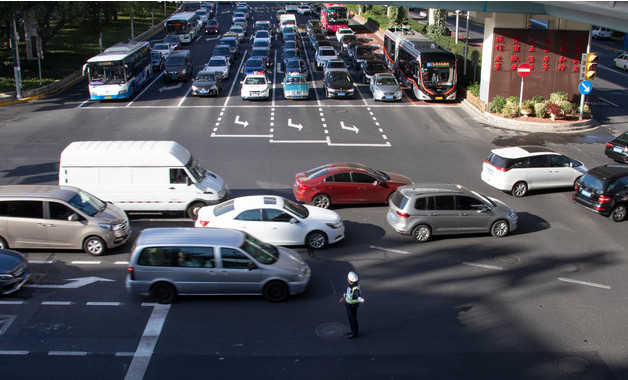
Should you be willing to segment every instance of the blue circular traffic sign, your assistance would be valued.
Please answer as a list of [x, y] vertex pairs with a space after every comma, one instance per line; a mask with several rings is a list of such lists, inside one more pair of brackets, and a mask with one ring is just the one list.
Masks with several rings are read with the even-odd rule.
[[579, 91], [582, 95], [586, 95], [589, 94], [592, 90], [592, 84], [590, 81], [586, 80], [585, 80], [581, 82], [580, 83], [578, 87]]

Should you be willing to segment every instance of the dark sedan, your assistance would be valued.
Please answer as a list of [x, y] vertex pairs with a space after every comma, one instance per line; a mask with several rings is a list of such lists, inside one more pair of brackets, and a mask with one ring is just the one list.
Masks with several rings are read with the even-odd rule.
[[605, 155], [614, 160], [620, 162], [624, 163], [628, 163], [628, 132], [625, 132], [617, 137], [611, 141], [606, 143], [605, 151]]
[[197, 77], [193, 80], [192, 89], [192, 95], [199, 96], [203, 95], [210, 96], [217, 96], [222, 90], [222, 77], [219, 73], [202, 71], [197, 74]]
[[362, 73], [363, 83], [369, 83], [373, 75], [381, 73], [386, 73], [387, 69], [381, 61], [377, 60], [369, 60], [362, 63], [361, 69]]
[[26, 258], [21, 253], [6, 249], [0, 249], [0, 294], [8, 294], [19, 290], [27, 281], [30, 275]]
[[316, 207], [329, 208], [331, 204], [350, 203], [386, 203], [398, 187], [412, 183], [411, 179], [401, 174], [376, 170], [359, 163], [333, 163], [318, 167], [296, 174], [293, 189], [294, 196], [299, 202], [311, 203]]
[[270, 51], [264, 48], [253, 48], [251, 52], [251, 58], [258, 58], [263, 60], [266, 66], [266, 67], [270, 67], [272, 64], [272, 60], [271, 56]]
[[329, 70], [324, 76], [324, 85], [326, 98], [354, 98], [354, 83], [347, 71], [343, 70]]
[[219, 33], [220, 30], [219, 23], [214, 19], [207, 21], [204, 27], [204, 30], [206, 34], [215, 34]]

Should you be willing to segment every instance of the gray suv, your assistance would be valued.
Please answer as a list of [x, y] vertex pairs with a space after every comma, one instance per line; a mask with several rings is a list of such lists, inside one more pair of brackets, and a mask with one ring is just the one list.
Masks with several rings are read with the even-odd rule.
[[391, 197], [387, 219], [388, 223], [399, 233], [411, 236], [419, 242], [425, 242], [433, 235], [476, 233], [484, 233], [490, 231], [493, 236], [501, 237], [516, 229], [518, 218], [514, 210], [499, 200], [481, 195], [457, 184], [424, 184], [401, 185]]

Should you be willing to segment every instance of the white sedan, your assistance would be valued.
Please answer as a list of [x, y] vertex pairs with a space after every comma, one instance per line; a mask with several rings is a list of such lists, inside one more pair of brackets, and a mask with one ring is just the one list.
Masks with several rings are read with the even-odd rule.
[[354, 34], [353, 30], [349, 27], [344, 27], [338, 29], [335, 34], [336, 38], [336, 39], [340, 44], [340, 41], [343, 35], [352, 34]]
[[229, 77], [230, 65], [229, 59], [225, 57], [221, 56], [217, 56], [215, 57], [211, 57], [205, 66], [203, 70], [212, 73], [219, 73], [223, 79], [227, 79]]
[[321, 46], [315, 54], [316, 63], [319, 68], [323, 68], [328, 60], [335, 60], [340, 59], [333, 47]]
[[247, 75], [243, 81], [241, 81], [242, 86], [241, 89], [241, 95], [242, 99], [268, 99], [270, 96], [270, 87], [271, 83], [268, 79], [264, 73], [253, 73]]
[[150, 49], [154, 52], [158, 52], [162, 54], [165, 60], [175, 49], [175, 46], [169, 43], [157, 43]]
[[618, 68], [625, 70], [623, 71], [628, 71], [628, 54], [622, 54], [620, 55], [614, 59], [614, 65]]
[[320, 249], [343, 239], [345, 230], [343, 222], [339, 215], [333, 211], [313, 206], [303, 205], [279, 196], [267, 195], [248, 196], [232, 199], [219, 204], [201, 208], [198, 213], [198, 218], [195, 224], [196, 227], [207, 227], [230, 228], [245, 231], [265, 242], [277, 245], [305, 245], [309, 248]]

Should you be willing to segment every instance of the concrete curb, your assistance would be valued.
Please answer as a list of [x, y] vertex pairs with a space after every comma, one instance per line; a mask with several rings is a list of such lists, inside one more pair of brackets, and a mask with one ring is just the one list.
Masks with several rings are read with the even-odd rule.
[[[66, 77], [44, 86], [34, 89], [22, 91], [22, 98], [18, 99], [15, 91], [0, 94], [0, 106], [15, 104], [40, 98], [53, 94], [67, 87], [71, 86], [83, 78], [81, 69]], [[143, 41], [148, 39], [159, 32], [163, 27], [165, 20], [157, 24], [152, 28], [135, 37], [136, 40]]]

